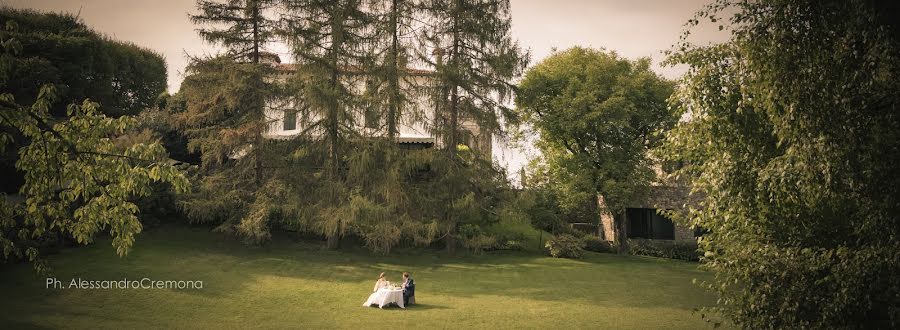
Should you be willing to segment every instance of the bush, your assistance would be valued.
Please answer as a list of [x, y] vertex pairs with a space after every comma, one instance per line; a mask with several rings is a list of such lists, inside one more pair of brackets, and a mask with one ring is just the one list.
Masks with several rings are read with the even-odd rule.
[[616, 248], [612, 244], [610, 241], [603, 240], [596, 236], [590, 235], [586, 235], [582, 237], [582, 241], [584, 244], [584, 249], [588, 251], [603, 253], [612, 253], [616, 252]]
[[545, 245], [548, 249], [551, 256], [557, 258], [575, 258], [573, 259], [581, 258], [585, 244], [579, 239], [574, 236], [567, 234], [562, 234], [548, 241]]
[[496, 244], [490, 250], [508, 250], [519, 251], [524, 249], [526, 240], [524, 235], [520, 233], [513, 233], [511, 234], [499, 234], [495, 235], [496, 240]]
[[663, 258], [676, 259], [690, 261], [699, 261], [700, 255], [697, 242], [691, 241], [679, 241], [657, 240], [635, 239], [631, 239], [627, 242], [629, 254]]
[[477, 235], [472, 237], [460, 237], [461, 242], [463, 246], [471, 250], [475, 254], [479, 254], [484, 251], [492, 249], [498, 245], [497, 241], [495, 237], [482, 234]]
[[500, 243], [499, 247], [498, 249], [502, 250], [521, 251], [525, 249], [525, 241], [524, 239], [522, 240], [508, 240], [504, 242]]

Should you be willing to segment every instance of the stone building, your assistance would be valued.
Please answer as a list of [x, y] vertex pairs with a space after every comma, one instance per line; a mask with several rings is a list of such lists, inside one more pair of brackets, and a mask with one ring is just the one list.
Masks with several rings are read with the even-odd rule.
[[[682, 241], [695, 240], [699, 234], [685, 225], [675, 223], [666, 216], [659, 214], [659, 210], [685, 211], [687, 207], [699, 205], [699, 196], [690, 194], [690, 188], [682, 185], [652, 185], [647, 198], [641, 201], [629, 204], [625, 209], [624, 216], [626, 233], [625, 237], [631, 239], [646, 239]], [[599, 234], [601, 238], [610, 241], [614, 241], [615, 228], [612, 215], [607, 212], [601, 211], [600, 217]], [[599, 196], [599, 204], [603, 205], [603, 197]]]
[[[397, 143], [408, 149], [439, 148], [443, 147], [443, 138], [434, 134], [433, 125], [435, 116], [434, 103], [426, 91], [412, 94], [398, 126]], [[321, 118], [309, 117], [309, 112], [299, 110], [304, 105], [287, 102], [272, 102], [268, 107], [266, 114], [269, 125], [265, 137], [271, 139], [289, 139], [301, 135], [311, 123]], [[467, 146], [487, 159], [491, 159], [492, 151], [492, 133], [483, 131], [475, 121], [463, 118], [460, 123], [460, 144]], [[377, 110], [355, 109], [353, 122], [357, 125], [356, 130], [366, 136], [377, 137], [386, 135], [386, 121]], [[432, 87], [436, 84], [433, 71], [409, 68], [401, 84], [401, 88], [413, 90], [425, 87]], [[265, 52], [262, 56], [263, 62], [273, 66], [278, 73], [276, 79], [287, 80], [297, 69], [295, 64], [283, 63], [277, 55]], [[364, 74], [351, 74], [350, 86], [360, 93], [371, 87], [372, 80]], [[310, 132], [314, 135], [322, 132]], [[347, 71], [363, 71], [351, 69]]]

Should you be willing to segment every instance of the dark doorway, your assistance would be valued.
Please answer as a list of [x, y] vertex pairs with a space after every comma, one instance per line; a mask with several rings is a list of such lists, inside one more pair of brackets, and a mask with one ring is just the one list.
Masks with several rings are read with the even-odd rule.
[[674, 224], [670, 219], [658, 214], [656, 209], [646, 208], [626, 208], [626, 232], [628, 238], [661, 239], [674, 240]]

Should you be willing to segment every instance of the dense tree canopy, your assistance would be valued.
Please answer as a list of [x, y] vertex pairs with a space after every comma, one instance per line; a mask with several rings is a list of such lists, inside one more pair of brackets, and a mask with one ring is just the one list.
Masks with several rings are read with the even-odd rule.
[[[91, 30], [75, 16], [67, 14], [44, 13], [0, 7], [0, 37], [4, 40], [15, 40], [16, 56], [5, 56], [0, 63], [0, 90], [11, 95], [20, 104], [30, 104], [36, 100], [37, 91], [45, 84], [54, 83], [58, 102], [51, 104], [50, 115], [57, 117], [66, 117], [67, 104], [79, 103], [88, 98], [100, 105], [100, 111], [109, 116], [116, 117], [127, 114], [135, 114], [152, 105], [156, 97], [166, 89], [166, 65], [161, 55], [130, 43], [112, 40]], [[23, 183], [21, 173], [15, 171], [14, 164], [17, 158], [12, 148], [0, 154], [0, 181], [5, 192], [15, 192]]]
[[165, 91], [167, 80], [166, 65], [162, 55], [130, 43], [112, 40], [90, 29], [74, 15], [68, 14], [42, 13], [1, 7], [0, 12], [0, 34], [5, 39], [15, 39], [19, 42], [18, 56], [0, 64], [0, 90], [9, 92], [21, 103], [32, 103], [35, 99], [36, 92], [43, 84], [52, 83], [56, 86], [59, 101], [51, 106], [51, 115], [64, 116], [68, 104], [90, 98], [99, 104], [104, 114], [115, 117], [127, 114], [133, 115], [144, 109], [152, 106], [158, 95]]
[[[434, 50], [434, 54], [422, 54], [421, 58], [435, 70], [433, 95], [435, 100], [435, 110], [433, 128], [435, 135], [443, 138], [443, 145], [448, 162], [458, 162], [457, 152], [461, 143], [470, 148], [478, 147], [477, 139], [490, 140], [493, 134], [499, 132], [502, 120], [515, 121], [517, 116], [505, 104], [513, 95], [514, 87], [509, 80], [520, 76], [530, 57], [511, 36], [511, 22], [509, 0], [432, 0], [423, 2], [425, 21], [424, 41]], [[456, 245], [454, 240], [458, 220], [452, 211], [439, 217], [448, 230], [446, 235], [448, 252], [452, 253]], [[460, 194], [449, 194], [444, 202], [451, 205], [462, 203], [469, 198], [464, 189]], [[462, 126], [464, 122], [477, 123], [480, 136], [466, 136]], [[455, 183], [448, 182], [447, 191], [451, 191]], [[458, 179], [467, 180], [464, 175]]]
[[[481, 133], [489, 139], [499, 128], [499, 118], [508, 110], [502, 105], [513, 89], [507, 80], [518, 74], [524, 64], [523, 53], [509, 36], [508, 1], [377, 1], [343, 0], [236, 1], [198, 1], [199, 14], [191, 17], [204, 28], [199, 32], [208, 40], [226, 46], [222, 56], [194, 61], [176, 99], [185, 105], [174, 115], [177, 126], [188, 134], [191, 146], [202, 152], [203, 166], [195, 181], [195, 194], [181, 201], [193, 221], [224, 223], [218, 228], [233, 231], [254, 244], [267, 241], [272, 227], [283, 227], [327, 237], [329, 247], [336, 248], [343, 235], [359, 236], [371, 249], [385, 253], [401, 242], [424, 245], [446, 237], [450, 248], [457, 246], [453, 233], [463, 227], [462, 245], [478, 250], [489, 241], [480, 228], [498, 220], [497, 208], [506, 184], [500, 170], [468, 148], [462, 140], [446, 142], [444, 152], [402, 149], [395, 140], [404, 115], [426, 122], [425, 112], [433, 109], [420, 100], [433, 100], [437, 120], [424, 124], [442, 137], [461, 136], [464, 121], [481, 123]], [[273, 37], [289, 45], [295, 63], [277, 68], [258, 61], [254, 54]], [[275, 120], [296, 118], [296, 132], [290, 139], [259, 141], [255, 138]], [[256, 166], [258, 186], [248, 185], [249, 163], [263, 159], [264, 166]], [[430, 53], [435, 47], [445, 50], [447, 61], [435, 62]], [[456, 49], [446, 41], [456, 34]], [[257, 111], [260, 100], [267, 106], [267, 111]], [[417, 94], [434, 91], [434, 98]], [[429, 74], [416, 65], [436, 70]], [[444, 9], [453, 8], [452, 18]]]
[[[538, 147], [547, 161], [548, 169], [556, 171], [555, 178], [567, 179], [568, 191], [583, 192], [585, 186], [604, 196], [607, 211], [618, 215], [626, 205], [642, 195], [655, 176], [648, 150], [658, 144], [658, 132], [672, 126], [676, 119], [667, 109], [666, 101], [672, 90], [672, 84], [650, 70], [648, 58], [633, 61], [622, 58], [613, 52], [576, 47], [554, 54], [527, 71], [519, 86], [519, 92], [516, 97], [517, 110], [525, 123], [539, 134]], [[622, 244], [624, 240], [624, 224], [620, 215], [616, 217], [616, 241]]]
[[898, 45], [870, 1], [827, 1], [783, 0], [775, 1], [720, 1], [701, 11], [691, 24], [707, 18], [730, 29], [730, 41], [713, 46], [695, 46], [683, 39], [669, 61], [691, 66], [671, 101], [677, 113], [689, 119], [667, 134], [667, 158], [686, 164], [678, 173], [708, 197], [688, 218], [690, 224], [710, 230], [701, 240], [705, 265], [718, 274], [715, 281], [707, 285], [720, 295], [719, 311], [745, 328], [896, 328], [900, 323], [900, 247], [897, 240], [900, 230], [900, 118], [897, 111], [900, 98]]
[[198, 0], [197, 5], [199, 12], [189, 17], [198, 27], [198, 34], [208, 42], [223, 47], [223, 54], [205, 58], [192, 58], [181, 89], [174, 99], [177, 103], [169, 109], [182, 110], [172, 115], [175, 126], [186, 134], [191, 149], [200, 153], [201, 163], [200, 169], [193, 178], [194, 192], [182, 198], [180, 204], [191, 222], [211, 223], [218, 224], [217, 230], [236, 234], [252, 244], [267, 241], [270, 235], [267, 223], [269, 205], [273, 203], [271, 194], [278, 194], [277, 182], [268, 182], [272, 177], [270, 169], [277, 158], [268, 153], [267, 142], [264, 135], [273, 119], [267, 113], [270, 104], [277, 103], [280, 90], [274, 67], [262, 61], [265, 47], [274, 40], [278, 26], [278, 16], [272, 12], [281, 2], [268, 0], [238, 0], [214, 1]]
[[346, 217], [338, 216], [347, 205], [353, 187], [349, 186], [346, 169], [350, 143], [360, 136], [360, 121], [364, 116], [359, 115], [362, 90], [356, 86], [364, 85], [369, 73], [363, 64], [371, 64], [371, 52], [367, 51], [373, 37], [370, 31], [373, 21], [371, 13], [365, 11], [364, 3], [359, 0], [324, 1], [318, 0], [293, 0], [286, 2], [286, 12], [283, 18], [284, 26], [283, 35], [291, 46], [298, 65], [291, 86], [295, 92], [295, 103], [305, 118], [309, 118], [306, 131], [317, 141], [305, 147], [305, 151], [324, 155], [322, 181], [313, 194], [321, 199], [312, 206], [317, 209], [317, 215], [311, 218], [328, 240], [329, 247], [336, 248], [341, 237], [349, 233]]
[[[112, 237], [112, 243], [119, 255], [126, 255], [142, 227], [136, 215], [139, 211], [134, 199], [150, 194], [152, 182], [171, 183], [177, 191], [182, 192], [189, 188], [187, 180], [175, 167], [169, 164], [165, 149], [158, 143], [132, 143], [122, 137], [134, 123], [134, 118], [129, 116], [110, 118], [100, 113], [97, 104], [88, 100], [68, 107], [65, 120], [54, 119], [50, 112], [57, 99], [56, 88], [52, 85], [46, 85], [36, 92], [32, 106], [20, 105], [12, 94], [4, 92], [0, 95], [0, 152], [10, 148], [18, 153], [14, 167], [24, 174], [24, 184], [19, 191], [25, 202], [8, 202], [5, 195], [0, 202], [0, 244], [3, 260], [10, 258], [25, 258], [34, 262], [38, 271], [47, 271], [33, 242], [44, 237], [62, 235], [83, 244], [91, 243], [97, 233], [108, 232]], [[0, 36], [3, 51], [0, 63], [15, 63], [20, 41], [8, 34]]]
[[423, 87], [414, 75], [409, 74], [417, 62], [414, 55], [417, 42], [421, 39], [416, 30], [420, 25], [417, 21], [421, 16], [418, 8], [422, 5], [420, 0], [389, 0], [375, 2], [373, 15], [375, 39], [373, 40], [372, 57], [373, 69], [371, 75], [374, 84], [365, 91], [366, 102], [384, 109], [378, 113], [383, 113], [384, 124], [379, 123], [378, 127], [384, 126], [385, 135], [392, 139], [397, 136], [402, 118], [425, 118], [424, 109], [419, 108], [416, 101]]

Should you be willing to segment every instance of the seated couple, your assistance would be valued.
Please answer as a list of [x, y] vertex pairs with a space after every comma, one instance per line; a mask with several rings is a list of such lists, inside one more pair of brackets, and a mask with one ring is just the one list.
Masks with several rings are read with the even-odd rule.
[[396, 304], [405, 308], [406, 305], [415, 304], [415, 283], [408, 272], [402, 273], [403, 281], [399, 286], [393, 285], [387, 279], [384, 273], [380, 274], [378, 279], [375, 284], [373, 291], [374, 291], [363, 305], [367, 307], [374, 305], [381, 307], [392, 304]]

